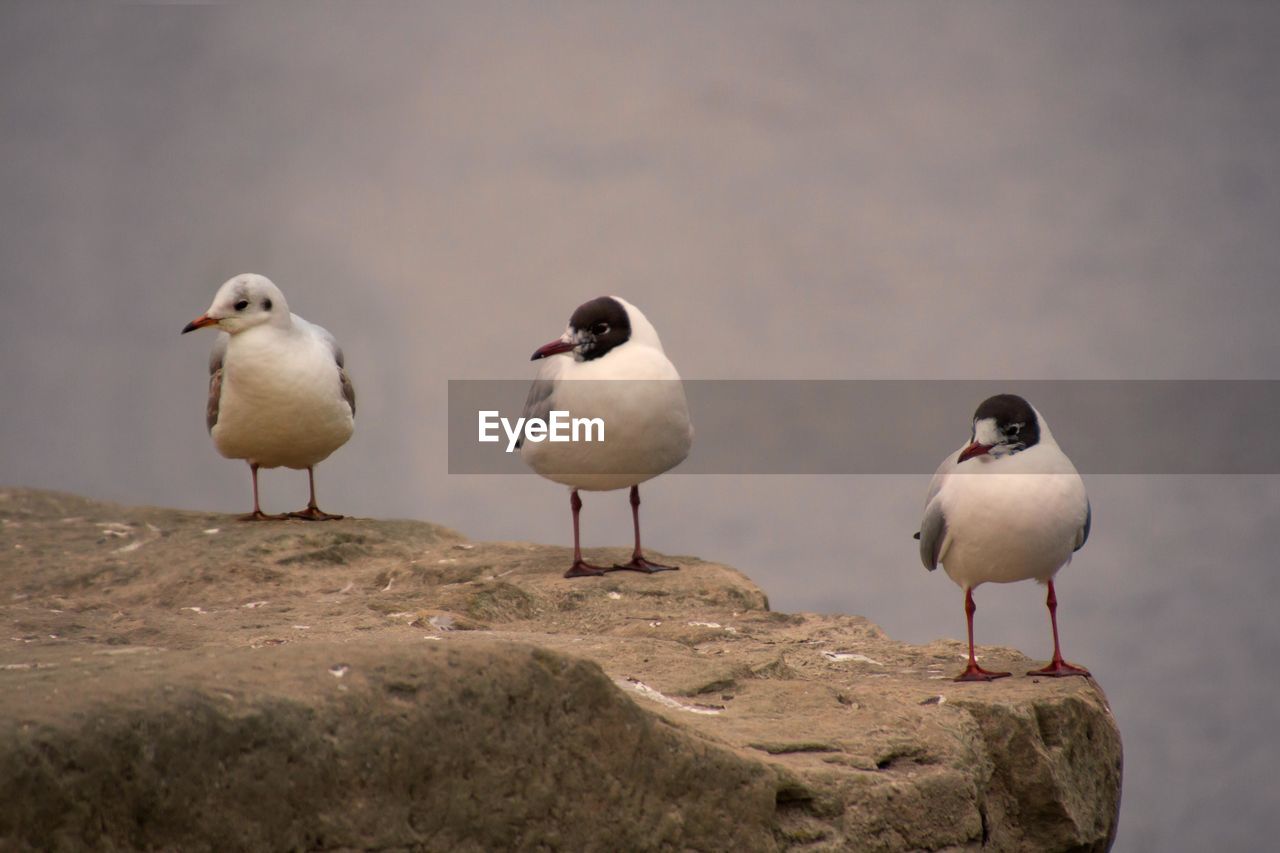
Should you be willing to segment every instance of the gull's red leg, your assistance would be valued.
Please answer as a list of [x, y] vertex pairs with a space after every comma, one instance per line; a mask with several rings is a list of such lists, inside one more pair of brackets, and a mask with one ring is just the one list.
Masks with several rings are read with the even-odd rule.
[[572, 489], [570, 500], [573, 521], [574, 539], [574, 561], [572, 567], [565, 573], [564, 578], [572, 578], [590, 576], [599, 576], [604, 574], [606, 570], [601, 567], [589, 564], [583, 560], [580, 547], [579, 516], [582, 505], [577, 489]]
[[965, 606], [968, 629], [969, 653], [968, 665], [965, 671], [953, 680], [958, 681], [991, 681], [996, 679], [1010, 676], [1010, 672], [994, 672], [983, 669], [977, 663], [974, 650], [973, 627], [973, 616], [976, 610], [971, 588], [966, 588]]
[[326, 513], [319, 509], [316, 500], [313, 467], [308, 467], [310, 497], [306, 509], [289, 513], [287, 517], [318, 521], [341, 519], [345, 516]]
[[1053, 580], [1047, 582], [1048, 589], [1046, 604], [1050, 614], [1054, 644], [1053, 658], [1049, 665], [1041, 669], [1029, 671], [1027, 675], [1039, 675], [1053, 677], [1078, 676], [1091, 677], [1091, 673], [1085, 669], [1066, 662], [1061, 656], [1058, 631], [1056, 620], [1057, 602]]
[[259, 464], [250, 462], [251, 473], [253, 486], [254, 504], [253, 512], [245, 515], [239, 516], [238, 520], [245, 521], [278, 520], [285, 518], [283, 515], [269, 515], [262, 512], [259, 505], [258, 474]]
[[640, 499], [637, 485], [632, 485], [630, 492], [630, 503], [632, 508], [635, 539], [633, 555], [629, 563], [625, 564], [615, 564], [611, 570], [630, 570], [651, 573], [662, 571], [674, 571], [679, 570], [679, 566], [666, 565], [652, 562], [643, 556], [641, 544], [639, 516]]

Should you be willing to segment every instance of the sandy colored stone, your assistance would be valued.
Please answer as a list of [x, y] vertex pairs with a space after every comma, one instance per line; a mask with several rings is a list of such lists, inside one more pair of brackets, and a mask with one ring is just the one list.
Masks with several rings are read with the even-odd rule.
[[[990, 684], [954, 684], [965, 648], [958, 640], [915, 646], [894, 641], [863, 617], [772, 613], [762, 592], [735, 570], [688, 556], [659, 555], [684, 566], [678, 573], [563, 580], [569, 549], [518, 543], [478, 543], [430, 523], [357, 519], [326, 523], [242, 523], [220, 514], [116, 506], [47, 491], [0, 490], [0, 847], [141, 849], [698, 850], [1105, 850], [1115, 835], [1121, 780], [1120, 736], [1101, 690], [1091, 680], [1014, 678]], [[986, 664], [1020, 673], [1035, 664], [1009, 648], [981, 649]], [[595, 563], [623, 559], [626, 550], [601, 549], [588, 555]]]

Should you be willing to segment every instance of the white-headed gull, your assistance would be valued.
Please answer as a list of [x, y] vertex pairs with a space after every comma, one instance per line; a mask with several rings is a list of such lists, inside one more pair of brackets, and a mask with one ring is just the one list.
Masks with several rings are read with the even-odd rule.
[[969, 643], [969, 665], [956, 681], [988, 681], [1010, 673], [987, 671], [976, 664], [973, 638], [974, 588], [985, 582], [1007, 583], [1032, 579], [1048, 585], [1047, 600], [1055, 647], [1050, 665], [1027, 674], [1048, 676], [1089, 675], [1087, 670], [1063, 661], [1058, 638], [1054, 576], [1087, 541], [1092, 513], [1081, 476], [1055, 441], [1044, 418], [1022, 397], [1006, 393], [986, 399], [974, 413], [970, 441], [942, 462], [932, 480], [919, 533], [921, 560], [931, 572], [941, 563], [952, 580], [964, 589]]
[[[567, 411], [572, 417], [599, 418], [604, 423], [604, 442], [521, 441], [521, 458], [538, 474], [569, 487], [574, 531], [574, 559], [565, 577], [591, 576], [618, 569], [652, 572], [677, 569], [646, 560], [641, 547], [638, 485], [675, 467], [687, 457], [693, 436], [686, 399], [678, 372], [666, 356], [656, 331], [640, 310], [617, 296], [603, 296], [582, 304], [573, 313], [562, 336], [538, 349], [531, 358], [542, 361], [525, 406], [524, 417], [546, 418], [553, 411]], [[588, 564], [582, 558], [579, 533], [580, 491], [606, 491], [629, 487], [636, 541], [630, 562], [608, 568]]]
[[207, 425], [217, 450], [225, 457], [248, 461], [253, 479], [254, 510], [243, 519], [283, 518], [262, 513], [258, 498], [258, 468], [285, 467], [309, 471], [310, 498], [306, 509], [287, 516], [311, 520], [329, 520], [343, 517], [322, 512], [316, 504], [313, 468], [349, 440], [354, 430], [355, 396], [353, 385], [345, 369], [343, 354], [330, 332], [291, 313], [281, 290], [263, 275], [247, 274], [234, 276], [220, 287], [207, 311], [183, 328], [183, 334], [203, 327], [216, 327], [220, 332], [211, 354]]

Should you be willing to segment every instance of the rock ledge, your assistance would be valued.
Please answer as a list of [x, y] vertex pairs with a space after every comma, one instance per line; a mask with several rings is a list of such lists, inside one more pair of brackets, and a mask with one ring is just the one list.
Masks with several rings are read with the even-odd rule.
[[[0, 847], [24, 849], [139, 848], [225, 849], [906, 850], [1106, 850], [1115, 836], [1121, 781], [1121, 743], [1104, 695], [1092, 680], [1013, 678], [991, 684], [953, 684], [965, 648], [958, 640], [915, 646], [893, 641], [866, 618], [772, 613], [762, 592], [738, 571], [694, 558], [671, 556], [682, 572], [564, 581], [568, 550], [522, 543], [485, 543], [424, 522], [361, 520], [245, 524], [225, 515], [118, 506], [51, 492], [7, 488], [0, 497]], [[1034, 664], [1012, 649], [984, 648], [984, 661], [1018, 673]], [[602, 548], [591, 559], [609, 563], [626, 553]]]

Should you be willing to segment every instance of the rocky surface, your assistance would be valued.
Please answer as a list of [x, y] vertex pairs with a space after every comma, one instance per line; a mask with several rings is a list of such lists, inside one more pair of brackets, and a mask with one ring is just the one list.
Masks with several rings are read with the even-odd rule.
[[[772, 613], [762, 592], [736, 570], [691, 557], [672, 556], [684, 570], [652, 576], [624, 572], [566, 582], [567, 548], [473, 541], [430, 523], [362, 519], [244, 523], [226, 515], [116, 506], [55, 493], [9, 488], [0, 499], [0, 848], [79, 849], [766, 850], [1103, 850], [1115, 835], [1122, 772], [1119, 734], [1101, 691], [1091, 680], [1016, 677], [991, 684], [953, 684], [965, 650], [958, 640], [915, 646], [893, 641], [864, 617]], [[983, 661], [1018, 673], [1036, 664], [1011, 649], [988, 647]], [[602, 548], [588, 559], [607, 563], [626, 554]]]

